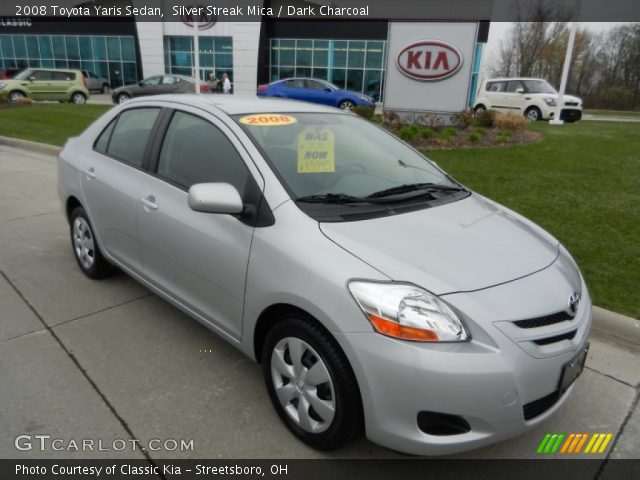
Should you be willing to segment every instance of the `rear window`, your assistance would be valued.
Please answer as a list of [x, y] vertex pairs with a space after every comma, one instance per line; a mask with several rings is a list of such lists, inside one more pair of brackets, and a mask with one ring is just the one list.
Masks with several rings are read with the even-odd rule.
[[486, 86], [486, 91], [493, 92], [505, 92], [506, 82], [502, 81], [499, 82], [488, 82]]
[[51, 73], [51, 79], [55, 81], [70, 81], [75, 80], [75, 78], [76, 74], [74, 72], [66, 71], [54, 71], [49, 73]]
[[108, 143], [107, 153], [110, 155], [131, 165], [138, 168], [142, 167], [146, 145], [152, 129], [160, 111], [160, 108], [136, 108], [127, 110], [121, 113], [118, 118]]

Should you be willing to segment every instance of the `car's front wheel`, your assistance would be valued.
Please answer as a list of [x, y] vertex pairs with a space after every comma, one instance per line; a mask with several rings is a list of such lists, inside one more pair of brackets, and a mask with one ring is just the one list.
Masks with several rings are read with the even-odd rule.
[[85, 104], [87, 100], [87, 98], [83, 93], [79, 92], [75, 92], [71, 97], [71, 102], [75, 104], [80, 105]]
[[16, 90], [9, 93], [9, 98], [10, 102], [14, 102], [14, 103], [19, 101], [26, 96], [21, 92]]
[[525, 115], [527, 119], [528, 120], [533, 122], [539, 120], [543, 117], [542, 116], [540, 109], [536, 107], [530, 107], [530, 108], [526, 110]]
[[351, 110], [355, 107], [355, 103], [353, 101], [349, 100], [344, 100], [339, 104], [339, 108], [345, 110]]
[[77, 262], [82, 271], [89, 277], [93, 279], [98, 279], [107, 276], [111, 271], [111, 266], [103, 256], [97, 243], [92, 226], [85, 211], [82, 207], [78, 206], [73, 211], [70, 218], [70, 230], [73, 252]]
[[362, 427], [362, 408], [358, 385], [352, 370], [344, 354], [334, 339], [313, 320], [302, 314], [291, 314], [282, 319], [267, 335], [262, 353], [263, 371], [267, 388], [274, 407], [291, 432], [308, 445], [321, 450], [334, 450], [354, 439], [360, 434]]

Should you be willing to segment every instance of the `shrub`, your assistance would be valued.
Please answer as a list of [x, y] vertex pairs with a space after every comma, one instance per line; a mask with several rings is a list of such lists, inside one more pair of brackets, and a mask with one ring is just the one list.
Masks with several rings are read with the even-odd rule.
[[421, 130], [420, 128], [419, 134], [422, 138], [429, 139], [435, 136], [435, 133], [433, 129], [429, 128], [422, 128]]
[[441, 139], [446, 141], [449, 142], [454, 139], [457, 135], [456, 131], [453, 127], [448, 127], [442, 131], [440, 135]]
[[374, 114], [374, 109], [370, 107], [364, 106], [357, 106], [352, 109], [352, 112], [363, 118], [370, 120], [373, 118]]
[[31, 99], [23, 96], [23, 97], [18, 98], [15, 103], [18, 104], [25, 105], [29, 105], [33, 103]]
[[4, 104], [9, 103], [8, 96], [5, 94], [0, 94], [0, 104]]
[[408, 140], [412, 139], [417, 135], [419, 131], [419, 127], [417, 125], [413, 124], [411, 125], [405, 126], [401, 128], [398, 132], [398, 136], [402, 139], [404, 140]]
[[494, 121], [497, 113], [493, 110], [485, 110], [485, 111], [478, 113], [475, 118], [475, 126], [490, 128], [494, 126]]
[[520, 115], [509, 114], [503, 113], [496, 113], [494, 121], [494, 126], [500, 129], [515, 131], [526, 129], [525, 128], [527, 124], [527, 120], [524, 116]]
[[476, 120], [475, 118], [476, 116], [474, 111], [470, 109], [458, 113], [454, 117], [454, 122], [462, 128], [467, 128], [471, 126], [475, 125]]
[[502, 132], [497, 138], [496, 136], [496, 141], [499, 143], [506, 143], [508, 140], [510, 136], [511, 135], [505, 135], [505, 132]]
[[475, 130], [474, 128], [474, 133], [476, 133], [481, 137], [485, 135], [486, 131], [484, 128], [476, 128]]
[[475, 143], [479, 141], [481, 137], [481, 135], [476, 131], [469, 133], [468, 139], [470, 142]]
[[500, 133], [500, 136], [506, 136], [504, 137], [508, 138], [512, 136], [512, 131], [509, 130], [505, 130]]

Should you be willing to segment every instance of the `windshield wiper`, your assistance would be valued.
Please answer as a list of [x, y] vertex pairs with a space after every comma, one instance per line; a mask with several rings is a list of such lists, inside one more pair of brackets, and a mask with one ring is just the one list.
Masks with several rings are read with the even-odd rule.
[[297, 202], [314, 203], [340, 204], [353, 203], [376, 203], [374, 202], [370, 202], [368, 198], [357, 197], [341, 193], [328, 193], [324, 194], [316, 194], [299, 197], [295, 199]]
[[438, 191], [454, 192], [467, 191], [464, 187], [451, 186], [431, 183], [415, 183], [413, 184], [406, 184], [390, 188], [375, 192], [364, 198], [369, 199], [369, 200], [407, 193], [416, 191], [417, 192], [423, 192], [428, 193]]

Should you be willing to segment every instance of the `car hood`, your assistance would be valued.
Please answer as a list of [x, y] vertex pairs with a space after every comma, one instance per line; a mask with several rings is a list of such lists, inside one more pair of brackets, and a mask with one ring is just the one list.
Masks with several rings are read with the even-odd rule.
[[[528, 94], [537, 97], [552, 98], [556, 100], [556, 102], [559, 98], [559, 94], [556, 93], [552, 94], [537, 93], [535, 94]], [[570, 95], [565, 94], [563, 98], [565, 103], [566, 102], [577, 102], [579, 103], [583, 101], [578, 97], [577, 97]]]
[[395, 281], [411, 282], [439, 295], [449, 293], [478, 290], [514, 280], [544, 269], [553, 263], [559, 254], [559, 244], [552, 236], [523, 217], [475, 193], [465, 199], [441, 206], [402, 214], [362, 221], [320, 224], [320, 229], [328, 238]]

